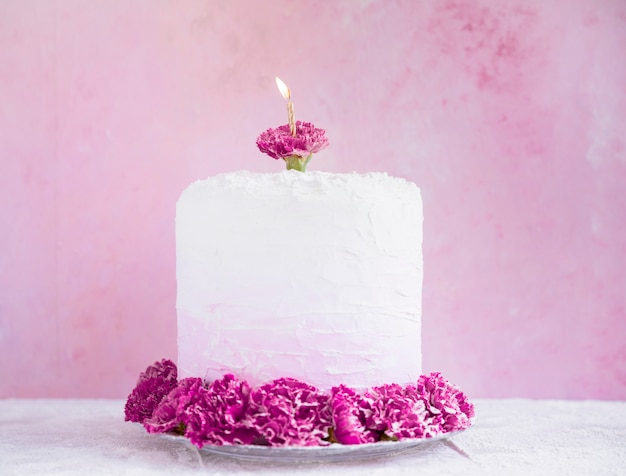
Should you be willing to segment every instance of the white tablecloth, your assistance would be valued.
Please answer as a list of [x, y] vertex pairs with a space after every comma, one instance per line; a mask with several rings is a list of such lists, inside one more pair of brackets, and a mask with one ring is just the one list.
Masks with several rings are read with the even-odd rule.
[[291, 476], [316, 474], [331, 475], [392, 475], [411, 474], [444, 476], [449, 475], [626, 475], [626, 402], [511, 400], [475, 400], [477, 421], [474, 427], [452, 438], [450, 445], [440, 442], [409, 449], [396, 455], [362, 461], [302, 463], [250, 462], [196, 450], [191, 444], [145, 433], [141, 425], [123, 422], [123, 400], [0, 400], [0, 475], [113, 475], [282, 474]]

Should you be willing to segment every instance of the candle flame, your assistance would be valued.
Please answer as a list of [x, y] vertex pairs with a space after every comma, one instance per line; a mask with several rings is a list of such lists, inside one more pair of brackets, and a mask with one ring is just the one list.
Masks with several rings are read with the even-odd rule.
[[285, 99], [289, 100], [290, 98], [290, 91], [288, 87], [286, 85], [280, 78], [276, 77], [275, 76], [276, 84], [281, 94], [284, 98]]

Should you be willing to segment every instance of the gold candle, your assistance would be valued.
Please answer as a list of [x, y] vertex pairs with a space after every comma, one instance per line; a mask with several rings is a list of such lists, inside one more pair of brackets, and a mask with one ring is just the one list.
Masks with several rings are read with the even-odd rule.
[[277, 86], [282, 96], [287, 100], [288, 120], [290, 131], [292, 136], [295, 137], [296, 135], [296, 131], [294, 111], [293, 102], [292, 104], [290, 90], [280, 78], [277, 77], [275, 78]]

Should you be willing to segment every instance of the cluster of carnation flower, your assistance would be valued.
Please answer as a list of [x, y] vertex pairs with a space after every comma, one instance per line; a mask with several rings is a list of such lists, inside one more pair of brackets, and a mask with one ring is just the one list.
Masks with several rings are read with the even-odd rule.
[[276, 128], [272, 128], [260, 134], [257, 140], [257, 145], [260, 151], [275, 159], [285, 159], [291, 156], [306, 158], [328, 146], [329, 142], [325, 135], [325, 130], [315, 127], [312, 123], [299, 121], [295, 121], [296, 135], [292, 136], [288, 123]]
[[173, 433], [186, 436], [195, 446], [214, 445], [247, 444], [274, 446], [317, 446], [335, 443], [350, 444], [372, 443], [383, 440], [399, 440], [409, 438], [426, 438], [467, 428], [471, 425], [474, 414], [473, 406], [462, 392], [437, 373], [421, 376], [415, 386], [392, 384], [373, 387], [361, 395], [351, 388], [344, 385], [334, 387], [329, 394], [296, 379], [280, 378], [256, 388], [230, 374], [212, 382], [196, 378], [177, 379], [177, 368], [171, 360], [163, 360], [152, 365], [140, 374], [136, 387], [128, 398], [125, 409], [125, 420], [140, 423], [151, 433]]

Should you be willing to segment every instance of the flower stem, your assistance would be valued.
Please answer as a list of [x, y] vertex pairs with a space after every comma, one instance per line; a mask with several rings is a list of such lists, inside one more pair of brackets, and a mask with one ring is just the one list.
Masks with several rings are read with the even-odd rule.
[[287, 171], [292, 169], [297, 170], [301, 172], [306, 172], [306, 166], [311, 159], [313, 154], [310, 154], [306, 157], [296, 156], [296, 155], [285, 157], [284, 159], [286, 163]]

